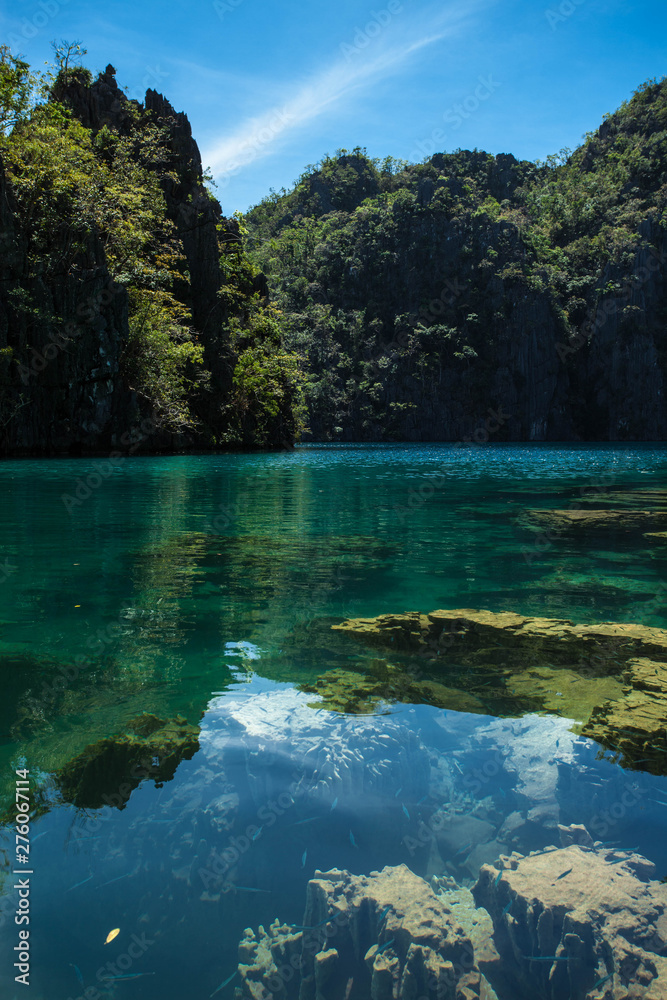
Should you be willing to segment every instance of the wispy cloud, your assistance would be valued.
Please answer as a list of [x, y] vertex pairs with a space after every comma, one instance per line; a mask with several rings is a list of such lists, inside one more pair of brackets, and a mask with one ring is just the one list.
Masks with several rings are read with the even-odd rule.
[[418, 38], [413, 26], [412, 36], [397, 44], [382, 44], [385, 39], [374, 42], [372, 36], [366, 37], [362, 28], [355, 36], [352, 44], [340, 46], [340, 55], [328, 66], [301, 84], [292, 87], [282, 104], [272, 106], [259, 115], [246, 119], [232, 132], [211, 143], [203, 152], [203, 160], [222, 184], [249, 163], [271, 155], [283, 146], [289, 135], [332, 109], [357, 92], [367, 88], [394, 72], [417, 53], [454, 34], [461, 22], [461, 11], [450, 9], [443, 18], [442, 14], [428, 26], [423, 26]]

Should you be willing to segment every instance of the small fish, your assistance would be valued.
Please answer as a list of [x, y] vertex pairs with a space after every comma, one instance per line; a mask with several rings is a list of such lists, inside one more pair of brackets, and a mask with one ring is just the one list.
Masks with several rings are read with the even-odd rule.
[[350, 842], [353, 847], [358, 848], [358, 846], [356, 842], [353, 834], [351, 830], [350, 829], [349, 836]]
[[109, 932], [104, 943], [106, 945], [112, 941], [118, 936], [120, 932], [120, 928], [115, 928]]
[[503, 871], [501, 869], [498, 874], [494, 882], [494, 886], [496, 886], [497, 887], [503, 875]]
[[270, 894], [271, 890], [266, 890], [259, 888], [239, 886], [240, 885], [234, 885], [234, 889], [238, 891], [242, 891], [254, 893], [263, 893]]
[[316, 817], [311, 817], [303, 819], [292, 824], [292, 826], [302, 825], [311, 823], [317, 821], [320, 817], [314, 816]]
[[315, 929], [329, 923], [331, 918], [327, 917], [326, 919], [314, 925], [296, 925], [292, 924], [288, 925], [291, 929], [300, 930], [310, 930]]
[[402, 808], [402, 809], [404, 813], [408, 820], [410, 820], [410, 815], [408, 809], [403, 803]]
[[573, 868], [571, 868], [558, 875], [555, 881], [561, 880], [562, 879], [572, 872]]
[[226, 986], [234, 979], [237, 974], [238, 970], [235, 970], [228, 978], [223, 981], [220, 985], [214, 992], [210, 994], [209, 1000], [222, 990]]
[[301, 867], [304, 868], [306, 863], [307, 855], [308, 852], [306, 847], [303, 853], [301, 860]]
[[66, 891], [67, 892], [71, 891], [86, 883], [94, 877], [92, 873], [90, 876], [68, 888]]
[[128, 872], [114, 878], [104, 883], [97, 887], [98, 888], [104, 887], [108, 885], [118, 881], [124, 878], [129, 876], [131, 873]]
[[381, 923], [384, 919], [391, 908], [391, 903], [384, 908], [378, 919], [378, 923]]
[[399, 787], [396, 791], [394, 797], [398, 797], [402, 790], [402, 787]]
[[79, 968], [76, 964], [69, 963], [73, 969], [75, 973], [77, 979], [80, 985], [84, 987], [84, 981], [83, 976]]
[[455, 854], [454, 857], [456, 857], [467, 852], [473, 845], [473, 843], [469, 842], [458, 850]]
[[515, 899], [511, 899], [502, 910], [502, 915], [504, 915], [508, 913]]
[[392, 938], [380, 947], [377, 950], [376, 955], [379, 955], [381, 953], [392, 944], [394, 943], [394, 939]]
[[338, 798], [336, 796], [331, 804], [330, 811], [334, 811], [336, 807], [338, 802]]
[[559, 746], [559, 739], [557, 739], [556, 742], [556, 748], [560, 747]]
[[551, 962], [558, 961], [570, 961], [570, 957], [560, 956], [529, 956], [523, 955], [522, 957], [530, 961], [547, 961]]
[[131, 973], [115, 975], [107, 975], [100, 977], [106, 981], [115, 981], [132, 980], [146, 976], [155, 975], [155, 972], [143, 972], [141, 973]]
[[598, 989], [600, 986], [609, 980], [613, 978], [614, 974], [613, 972], [600, 979], [594, 984], [593, 989], [594, 990]]
[[47, 835], [52, 831], [43, 831], [36, 836], [31, 839], [31, 844], [33, 844], [42, 837], [43, 837]]
[[263, 828], [263, 826], [259, 828], [258, 828], [256, 832], [252, 835], [252, 840], [254, 841], [259, 837], [262, 832]]

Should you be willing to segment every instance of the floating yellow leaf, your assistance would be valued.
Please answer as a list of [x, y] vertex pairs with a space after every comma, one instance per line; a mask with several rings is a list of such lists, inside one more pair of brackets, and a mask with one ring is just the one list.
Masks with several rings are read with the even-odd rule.
[[120, 932], [120, 928], [117, 928], [110, 931], [105, 941], [105, 944], [108, 944], [116, 938]]

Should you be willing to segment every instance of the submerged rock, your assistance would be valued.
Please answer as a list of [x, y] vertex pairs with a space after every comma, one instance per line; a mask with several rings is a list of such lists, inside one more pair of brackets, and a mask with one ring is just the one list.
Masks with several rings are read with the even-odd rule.
[[606, 702], [593, 710], [590, 720], [583, 730], [585, 735], [622, 754], [626, 763], [634, 763], [660, 774], [664, 773], [667, 744], [667, 664], [643, 656], [628, 661], [623, 677], [626, 684], [621, 698]]
[[667, 543], [667, 531], [660, 532], [648, 532], [644, 533], [643, 537], [653, 543], [663, 544]]
[[651, 880], [655, 867], [640, 855], [610, 851], [599, 851], [575, 845], [523, 857], [517, 855], [502, 859], [504, 867], [483, 866], [473, 892], [477, 904], [485, 907], [493, 918], [495, 943], [503, 961], [502, 973], [512, 996], [564, 1000], [582, 1000], [594, 996], [615, 1000], [664, 1000], [667, 992], [667, 902], [667, 886]]
[[182, 716], [170, 721], [145, 713], [127, 723], [126, 732], [113, 737], [106, 738], [88, 746], [70, 762], [57, 772], [56, 777], [63, 799], [80, 808], [100, 808], [106, 804], [123, 810], [133, 790], [146, 778], [152, 779], [157, 783], [171, 780], [180, 762], [191, 758], [199, 748], [199, 727], [190, 725]]
[[667, 630], [627, 623], [574, 624], [571, 620], [523, 616], [514, 613], [466, 609], [434, 611], [425, 615], [415, 612], [366, 618], [350, 619], [332, 627], [336, 630], [353, 635], [367, 645], [414, 652], [437, 658], [449, 653], [459, 661], [465, 663], [507, 663], [509, 658], [513, 665], [532, 665], [548, 658], [553, 663], [573, 666], [596, 655], [600, 666], [599, 673], [614, 673], [632, 656], [650, 656], [667, 662]]
[[434, 995], [441, 1000], [473, 1000], [480, 997], [482, 976], [475, 962], [473, 944], [455, 916], [452, 907], [421, 878], [403, 865], [360, 877], [339, 870], [317, 874], [308, 884], [303, 926], [293, 927], [275, 921], [267, 932], [261, 926], [257, 934], [248, 928], [239, 946], [241, 986], [236, 996], [256, 999], [271, 994], [279, 1000], [347, 1000], [370, 997], [374, 1000], [410, 1000], [419, 996]]
[[573, 624], [570, 620], [528, 617], [512, 613], [459, 609], [435, 611], [425, 615], [418, 612], [347, 620], [332, 628], [354, 637], [368, 646], [392, 649], [397, 657], [414, 654], [427, 659], [430, 667], [450, 670], [449, 661], [486, 672], [503, 686], [502, 695], [490, 688], [502, 709], [494, 714], [525, 711], [527, 707], [560, 714], [583, 724], [582, 732], [613, 750], [623, 752], [627, 760], [642, 765], [656, 773], [665, 773], [667, 742], [667, 630], [628, 623]]
[[554, 510], [529, 510], [525, 516], [529, 524], [559, 532], [586, 531], [606, 531], [610, 530], [630, 532], [644, 532], [667, 528], [667, 511], [643, 510], [605, 510], [558, 509]]
[[476, 714], [484, 714], [488, 711], [479, 699], [459, 689], [445, 685], [434, 680], [415, 678], [403, 668], [383, 660], [372, 660], [367, 672], [363, 673], [339, 669], [330, 670], [311, 685], [302, 685], [301, 690], [318, 694], [322, 700], [315, 707], [323, 707], [333, 711], [354, 714], [366, 714], [374, 712], [382, 703], [399, 701], [414, 704], [428, 704], [451, 710]]

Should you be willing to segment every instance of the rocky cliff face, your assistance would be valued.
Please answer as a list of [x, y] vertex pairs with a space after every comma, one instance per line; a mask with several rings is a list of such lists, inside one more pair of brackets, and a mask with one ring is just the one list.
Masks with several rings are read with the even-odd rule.
[[666, 171], [665, 164], [667, 81], [647, 83], [572, 154], [540, 165], [475, 150], [437, 154], [422, 164], [381, 164], [364, 156], [362, 151], [326, 159], [287, 192], [264, 201], [249, 213], [258, 259], [269, 272], [273, 291], [291, 324], [294, 346], [307, 354], [314, 379], [308, 402], [310, 435], [315, 440], [501, 441], [598, 440], [654, 440], [667, 438], [667, 284]]
[[120, 355], [127, 336], [127, 295], [125, 289], [111, 280], [100, 241], [93, 235], [81, 258], [77, 275], [60, 275], [56, 281], [39, 276], [25, 279], [25, 265], [28, 234], [21, 231], [0, 160], [0, 224], [3, 242], [0, 268], [0, 454], [71, 453], [110, 449], [143, 418], [133, 393], [126, 387], [120, 373]]
[[202, 430], [182, 436], [156, 429], [150, 407], [131, 390], [123, 377], [122, 354], [128, 338], [128, 297], [125, 287], [111, 279], [102, 242], [94, 232], [90, 232], [73, 266], [65, 275], [45, 268], [37, 275], [27, 267], [30, 235], [20, 217], [0, 160], [0, 235], [2, 239], [0, 277], [0, 455], [103, 453], [118, 448], [122, 451], [165, 450], [208, 445], [224, 423], [221, 405], [228, 394], [234, 362], [224, 332], [225, 313], [219, 294], [223, 282], [219, 261], [218, 226], [226, 227], [228, 238], [235, 239], [234, 223], [223, 220], [219, 205], [204, 189], [200, 155], [186, 116], [175, 112], [167, 100], [154, 91], [148, 91], [144, 106], [127, 99], [117, 84], [112, 65], [90, 86], [78, 74], [56, 87], [53, 95], [95, 134], [105, 126], [127, 136], [136, 117], [150, 111], [149, 120], [166, 130], [168, 165], [156, 165], [176, 239], [184, 257], [184, 276], [175, 289], [176, 296], [191, 310], [194, 327], [204, 347], [204, 363], [211, 375], [210, 389], [194, 405]]

